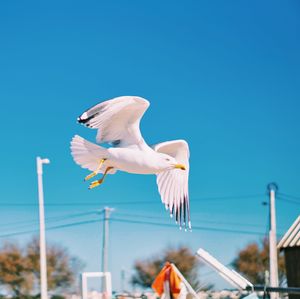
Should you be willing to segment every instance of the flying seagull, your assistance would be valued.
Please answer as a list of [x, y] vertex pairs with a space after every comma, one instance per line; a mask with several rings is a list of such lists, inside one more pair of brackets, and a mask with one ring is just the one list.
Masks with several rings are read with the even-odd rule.
[[158, 189], [163, 203], [170, 212], [170, 216], [173, 216], [180, 227], [191, 228], [188, 188], [189, 162], [189, 151], [188, 142], [181, 140], [167, 141], [150, 146], [144, 141], [139, 128], [141, 118], [150, 104], [147, 100], [141, 97], [133, 96], [121, 96], [100, 103], [87, 110], [78, 118], [78, 122], [89, 128], [97, 129], [96, 141], [100, 144], [107, 143], [111, 145], [111, 147], [106, 148], [88, 141], [76, 134], [71, 141], [71, 152], [75, 162], [84, 168], [88, 169], [93, 172], [85, 177], [85, 182], [100, 173], [103, 174], [102, 178], [94, 181], [89, 185], [89, 190], [102, 184], [107, 174], [114, 174], [117, 170], [138, 174], [156, 174]]

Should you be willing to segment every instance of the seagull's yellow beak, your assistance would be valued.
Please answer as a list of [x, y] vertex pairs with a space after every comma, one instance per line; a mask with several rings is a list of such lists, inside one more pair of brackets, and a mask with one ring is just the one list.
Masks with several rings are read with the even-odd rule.
[[175, 164], [174, 168], [183, 170], [187, 170], [186, 169], [185, 165], [181, 164]]

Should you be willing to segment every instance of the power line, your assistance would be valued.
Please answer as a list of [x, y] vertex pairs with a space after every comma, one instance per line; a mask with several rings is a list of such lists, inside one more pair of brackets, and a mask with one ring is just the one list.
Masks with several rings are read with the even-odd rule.
[[[232, 233], [243, 234], [260, 235], [264, 235], [264, 233], [263, 232], [253, 231], [249, 231], [237, 230], [229, 229], [215, 228], [199, 226], [193, 226], [193, 230], [203, 230], [221, 232]], [[174, 229], [174, 224], [159, 223], [157, 222], [142, 221], [132, 220], [117, 218], [113, 217], [115, 218], [111, 218], [111, 221], [115, 222], [119, 222], [137, 224], [141, 224], [158, 226], [165, 227], [173, 227]]]
[[70, 227], [75, 226], [87, 224], [99, 222], [100, 222], [104, 221], [100, 219], [92, 219], [94, 220], [90, 220], [78, 222], [66, 224], [50, 227], [50, 228], [46, 230], [55, 230], [57, 229]]
[[209, 197], [204, 196], [199, 200], [233, 200], [240, 199], [255, 198], [259, 198], [265, 196], [265, 194], [264, 193], [260, 193], [259, 194], [255, 194], [241, 195], [225, 196], [213, 197]]
[[[102, 205], [100, 206], [107, 205], [115, 205], [138, 204], [149, 203], [153, 203], [157, 202], [154, 200], [150, 200], [152, 201], [131, 201], [111, 202], [91, 202], [63, 203], [45, 203], [45, 206], [51, 207], [60, 206], [97, 206]], [[27, 206], [34, 207], [38, 207], [38, 203], [6, 203], [0, 202], [0, 206], [16, 207], [21, 206], [19, 207]]]
[[[228, 225], [232, 225], [237, 226], [235, 225], [241, 226], [256, 227], [260, 228], [264, 228], [265, 226], [263, 225], [253, 224], [237, 222], [231, 222], [215, 221], [203, 219], [201, 219], [197, 221], [199, 222], [203, 222], [213, 224]], [[135, 217], [140, 218], [157, 219], [161, 219], [162, 220], [167, 218], [164, 216], [156, 216], [150, 215], [144, 214], [146, 215], [140, 214], [136, 214], [115, 212], [119, 215], [125, 217]], [[193, 220], [197, 218], [193, 216]]]
[[[80, 217], [94, 214], [99, 213], [96, 209], [92, 211], [85, 212], [79, 213], [72, 213], [70, 214], [46, 218], [46, 221], [48, 224], [54, 221], [63, 221], [69, 219], [76, 218]], [[164, 217], [149, 215], [137, 214], [117, 212], [117, 214], [122, 216], [125, 217], [135, 217], [153, 219], [167, 219]], [[252, 226], [261, 227], [258, 225], [248, 224], [233, 222], [222, 222], [218, 221], [202, 220], [207, 223], [216, 224], [231, 225], [248, 226]], [[27, 226], [31, 226], [37, 223], [37, 221], [31, 221], [27, 224], [23, 221], [19, 222], [18, 222], [6, 224], [6, 226], [10, 225], [19, 224], [23, 224], [22, 227]], [[222, 229], [210, 227], [201, 227], [199, 228], [204, 229], [222, 231]], [[157, 223], [155, 222], [139, 221], [142, 223], [155, 225]], [[35, 228], [34, 230], [29, 230], [23, 232], [25, 233], [35, 232], [37, 231]], [[6, 234], [3, 236], [14, 234], [19, 234], [19, 232], [15, 233], [12, 233]], [[226, 231], [232, 231], [234, 232], [236, 230], [227, 229], [223, 229]], [[19, 227], [20, 225], [16, 227], [10, 227], [11, 229], [15, 229]], [[162, 223], [158, 223], [158, 225], [167, 225], [163, 223]], [[58, 226], [58, 228], [64, 226], [64, 224]], [[128, 221], [135, 221], [130, 219], [129, 219]], [[173, 224], [168, 226], [173, 227]], [[253, 232], [254, 235], [258, 232]], [[122, 219], [125, 221], [128, 219]], [[238, 232], [242, 232], [244, 231], [240, 231]], [[194, 228], [197, 229], [197, 227]]]
[[277, 200], [278, 198], [279, 200], [294, 204], [299, 205], [300, 205], [300, 201], [298, 201], [293, 199], [285, 198], [281, 196], [277, 196]]
[[[193, 226], [193, 230], [202, 230], [219, 232], [232, 233], [241, 234], [260, 235], [264, 235], [264, 233], [263, 232], [255, 231], [237, 230], [231, 229], [215, 228], [202, 226]], [[174, 224], [161, 223], [157, 222], [144, 221], [130, 220], [128, 219], [116, 218], [111, 218], [111, 221], [116, 222], [118, 222], [136, 224], [141, 224], [157, 226], [174, 228]], [[91, 219], [93, 220], [89, 220], [69, 223], [55, 226], [53, 226], [46, 228], [47, 231], [70, 227], [75, 226], [83, 225], [93, 223], [100, 222], [103, 220], [97, 219]], [[0, 238], [12, 237], [13, 236], [22, 235], [31, 233], [35, 233], [39, 231], [38, 229], [33, 229], [35, 230], [29, 230], [4, 234], [0, 235]]]
[[[47, 232], [49, 230], [54, 230], [64, 228], [81, 225], [93, 223], [97, 222], [101, 222], [103, 220], [97, 219], [92, 219], [94, 220], [90, 220], [84, 221], [71, 223], [55, 226], [46, 228]], [[12, 237], [13, 236], [22, 235], [31, 233], [35, 233], [39, 231], [40, 230], [36, 229], [34, 230], [30, 230], [17, 232], [13, 233], [5, 234], [0, 235], [0, 238]]]
[[284, 193], [278, 192], [278, 196], [279, 195], [289, 198], [293, 199], [298, 200], [299, 203], [300, 201], [300, 196], [291, 195]]
[[[63, 221], [67, 219], [70, 219], [94, 214], [98, 211], [89, 211], [91, 212], [79, 213], [71, 214], [59, 216], [48, 218], [47, 219], [46, 223], [48, 223], [54, 221]], [[118, 213], [118, 215], [131, 217], [135, 217], [155, 219], [166, 219], [166, 217], [162, 217], [143, 215], [124, 213]], [[38, 232], [38, 229], [32, 229], [34, 230], [29, 230], [18, 232], [7, 233], [2, 235], [0, 235], [0, 237], [11, 236], [30, 233], [37, 232]], [[224, 222], [208, 221], [204, 221], [202, 222], [208, 223], [236, 225], [243, 225], [242, 223], [238, 224], [239, 223], [228, 223]], [[70, 224], [66, 223], [68, 224], [63, 224], [52, 227], [47, 228], [47, 230], [50, 230], [56, 228], [61, 228], [70, 226]], [[201, 227], [201, 229], [205, 229], [212, 230], [222, 231], [221, 229], [209, 227]], [[86, 223], [86, 221], [76, 222], [75, 224], [78, 223], [77, 225], [87, 223], [89, 223], [89, 219]], [[12, 227], [9, 229], [14, 229], [18, 228], [18, 226], [16, 227]], [[31, 226], [34, 224], [28, 224], [24, 226]], [[160, 225], [164, 225], [166, 224], [160, 223], [157, 224]], [[227, 231], [232, 231], [229, 229], [224, 229]], [[174, 225], [169, 225], [170, 227], [174, 227]], [[75, 225], [72, 223], [71, 222], [71, 226]], [[134, 221], [129, 219], [128, 221]], [[142, 223], [146, 221], [141, 221], [141, 223]], [[123, 219], [124, 221], [128, 219]], [[145, 222], [147, 223], [149, 224], [149, 222]], [[153, 224], [155, 223], [150, 222]]]
[[[94, 214], [98, 211], [95, 210], [79, 213], [72, 213], [70, 214], [46, 218], [47, 223], [50, 223], [54, 221], [63, 221], [67, 219], [70, 219], [89, 215]], [[222, 229], [210, 227], [196, 227], [195, 225], [194, 229], [204, 229], [215, 231], [233, 232], [242, 233], [259, 234], [264, 235], [259, 232], [250, 232], [237, 230], [227, 229]], [[161, 217], [150, 215], [137, 214], [125, 213], [121, 213], [117, 212], [120, 216], [136, 217], [154, 219], [165, 219], [165, 217]], [[207, 223], [218, 224], [232, 225], [247, 226], [259, 227], [259, 225], [241, 223], [233, 222], [232, 223], [228, 222], [224, 222], [207, 220], [202, 220]], [[29, 221], [28, 222], [24, 221], [17, 222], [4, 224], [2, 226], [11, 226], [15, 224], [20, 225], [22, 224], [22, 228], [25, 226], [32, 226], [38, 222], [37, 220]], [[141, 221], [141, 223], [149, 224], [154, 225], [167, 225], [171, 227], [173, 225], [163, 224], [164, 223], [157, 224], [157, 223]], [[4, 234], [3, 237], [6, 236], [18, 234], [23, 233], [23, 232]], [[30, 230], [24, 231], [25, 234], [38, 231], [34, 229], [35, 230]], [[19, 226], [15, 227], [14, 226], [10, 229], [15, 229]], [[64, 225], [61, 225], [57, 228], [64, 227]], [[290, 200], [282, 198], [283, 200], [290, 201]], [[132, 219], [127, 221], [133, 221]], [[66, 223], [66, 228], [68, 225]], [[126, 219], [122, 219], [125, 221]], [[257, 195], [252, 195], [255, 196]]]
[[[119, 205], [142, 204], [148, 204], [157, 203], [156, 199], [151, 200], [128, 201], [105, 202], [73, 202], [69, 203], [65, 202], [55, 203], [45, 203], [45, 206], [50, 206], [48, 207], [55, 206], [93, 206], [101, 204], [102, 205]], [[209, 200], [207, 201], [222, 200], [231, 200], [251, 198], [258, 198], [266, 195], [262, 193], [260, 194], [237, 195], [229, 196], [222, 196], [210, 197], [202, 196], [204, 197], [191, 198], [191, 203], [195, 204], [204, 201]], [[23, 206], [38, 207], [38, 203], [26, 203], [22, 202], [18, 203], [4, 202], [0, 202], [0, 206], [5, 206], [9, 207], [9, 206], [13, 207], [18, 206], [22, 207]]]
[[[55, 221], [63, 221], [67, 219], [77, 218], [80, 217], [93, 214], [95, 214], [98, 212], [95, 210], [86, 212], [78, 213], [73, 213], [59, 216], [49, 217], [45, 218], [46, 222], [47, 223]], [[1, 224], [1, 228], [6, 227], [10, 227], [11, 229], [15, 229], [21, 226], [21, 227], [28, 226], [34, 226], [40, 222], [37, 220], [26, 220], [28, 221], [23, 221], [7, 223]]]

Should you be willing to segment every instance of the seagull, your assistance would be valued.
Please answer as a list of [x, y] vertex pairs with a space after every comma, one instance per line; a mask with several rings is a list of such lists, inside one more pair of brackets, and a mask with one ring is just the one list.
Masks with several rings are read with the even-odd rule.
[[[185, 230], [191, 230], [190, 209], [188, 190], [189, 162], [189, 147], [187, 142], [183, 140], [178, 140], [168, 141], [149, 146], [143, 138], [139, 128], [141, 119], [150, 104], [146, 99], [136, 96], [120, 96], [100, 103], [87, 110], [77, 119], [78, 123], [82, 124], [87, 127], [97, 130], [96, 140], [98, 144], [92, 143], [77, 135], [72, 138], [71, 145], [71, 153], [75, 162], [83, 168], [89, 169], [91, 173], [85, 177], [85, 181], [89, 180], [101, 172], [103, 174], [101, 178], [92, 182], [89, 186], [90, 190], [102, 184], [107, 174], [113, 174], [119, 171], [137, 174], [152, 174], [156, 175], [158, 188], [162, 202], [169, 211], [171, 217], [174, 217], [180, 228], [185, 227]], [[109, 144], [111, 147], [104, 147], [100, 144]]]

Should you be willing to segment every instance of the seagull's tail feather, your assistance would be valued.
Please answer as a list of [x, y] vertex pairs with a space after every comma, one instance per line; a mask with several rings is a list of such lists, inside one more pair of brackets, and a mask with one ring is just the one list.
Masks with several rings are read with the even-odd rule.
[[[81, 166], [82, 168], [86, 168], [92, 171], [95, 171], [99, 165], [101, 159], [107, 159], [108, 157], [107, 149], [98, 145], [92, 143], [77, 135], [75, 135], [71, 141], [71, 153], [75, 162]], [[99, 172], [103, 174], [107, 166], [105, 162], [99, 171]], [[112, 174], [116, 172], [112, 169], [109, 173]]]

